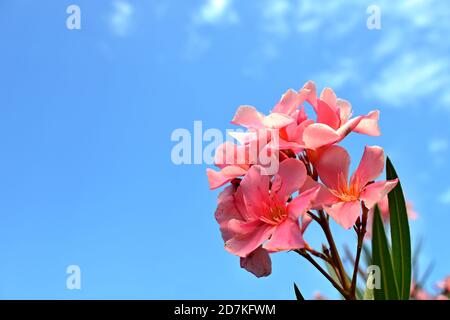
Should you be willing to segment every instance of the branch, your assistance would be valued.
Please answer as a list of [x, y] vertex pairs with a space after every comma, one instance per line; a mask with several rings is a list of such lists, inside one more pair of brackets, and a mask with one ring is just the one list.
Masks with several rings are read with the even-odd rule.
[[355, 297], [357, 278], [358, 273], [359, 269], [359, 264], [362, 248], [364, 237], [366, 232], [366, 228], [368, 212], [369, 211], [364, 204], [364, 202], [361, 203], [362, 211], [362, 219], [358, 218], [356, 225], [357, 235], [358, 239], [356, 255], [352, 279], [350, 292], [353, 298]]
[[331, 255], [334, 262], [334, 266], [338, 269], [338, 274], [342, 283], [344, 290], [348, 290], [351, 286], [347, 278], [347, 276], [340, 257], [335, 243], [330, 229], [328, 220], [323, 210], [318, 210], [320, 219], [320, 224], [325, 234], [330, 247]]
[[351, 296], [332, 278], [314, 259], [307, 253], [305, 249], [297, 249], [299, 250], [295, 250], [295, 251], [307, 260], [326, 277], [329, 282], [340, 292], [342, 296], [348, 300], [350, 300]]

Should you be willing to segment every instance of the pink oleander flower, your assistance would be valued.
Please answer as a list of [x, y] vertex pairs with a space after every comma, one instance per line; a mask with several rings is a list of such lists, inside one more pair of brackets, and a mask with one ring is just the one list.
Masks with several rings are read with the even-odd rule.
[[256, 108], [251, 106], [240, 106], [237, 111], [231, 123], [247, 128], [249, 132], [241, 134], [232, 134], [239, 142], [244, 143], [254, 139], [253, 131], [258, 130], [267, 130], [272, 133], [276, 132], [278, 138], [274, 144], [271, 140], [270, 148], [279, 150], [291, 149], [295, 151], [299, 151], [303, 149], [304, 145], [302, 141], [303, 131], [306, 126], [313, 123], [315, 121], [308, 120], [303, 108], [299, 111], [298, 109], [309, 96], [310, 91], [306, 85], [298, 92], [291, 89], [285, 92], [278, 103], [274, 107], [271, 113], [267, 117], [256, 110]]
[[318, 188], [308, 190], [292, 198], [292, 194], [299, 190], [306, 178], [306, 170], [303, 163], [296, 159], [287, 159], [280, 163], [278, 174], [271, 176], [262, 174], [263, 168], [258, 165], [252, 166], [242, 180], [237, 188], [233, 185], [226, 188], [219, 196], [218, 205], [215, 216], [219, 224], [227, 251], [241, 257], [241, 266], [259, 277], [270, 274], [270, 260], [268, 253], [272, 252], [297, 249], [306, 246], [302, 235], [309, 221], [306, 217], [306, 212], [310, 207], [312, 201], [318, 192]]
[[[230, 133], [241, 145], [229, 142], [222, 145], [216, 150], [216, 166], [220, 168], [220, 172], [207, 168], [208, 181], [211, 189], [217, 188], [238, 177], [244, 176], [252, 164], [265, 165], [257, 161], [259, 153], [270, 154], [271, 150], [279, 151], [290, 150], [297, 154], [306, 149], [312, 163], [319, 157], [319, 153], [327, 146], [340, 141], [348, 134], [353, 131], [370, 135], [379, 135], [378, 122], [378, 111], [373, 111], [366, 116], [361, 116], [350, 119], [351, 113], [351, 105], [346, 101], [338, 98], [330, 88], [323, 89], [321, 96], [317, 98], [315, 84], [309, 80], [298, 92], [291, 89], [285, 92], [270, 114], [266, 116], [258, 111], [255, 107], [245, 105], [238, 108], [231, 123], [245, 127], [249, 131], [242, 133]], [[307, 117], [303, 106], [304, 102], [310, 102], [317, 114], [317, 123]], [[258, 153], [256, 156], [251, 157], [249, 150], [255, 150], [256, 147]]]
[[316, 123], [308, 125], [304, 130], [303, 135], [303, 142], [308, 149], [316, 149], [339, 142], [352, 131], [373, 136], [380, 136], [379, 126], [378, 128], [379, 111], [371, 111], [368, 115], [351, 118], [352, 114], [352, 108], [350, 103], [345, 100], [337, 98], [335, 92], [330, 88], [323, 89], [319, 98], [316, 97], [316, 89], [314, 83], [310, 82], [307, 84], [310, 92], [308, 96], [307, 100], [313, 107], [317, 115]]
[[[361, 200], [367, 209], [371, 209], [387, 194], [394, 188], [398, 181], [398, 179], [387, 181], [372, 182], [382, 173], [384, 166], [384, 153], [383, 149], [377, 146], [367, 146], [358, 167], [349, 180], [348, 177], [349, 173], [350, 157], [348, 153], [344, 148], [334, 145], [323, 151], [315, 166], [321, 181], [326, 188], [322, 187], [313, 206], [322, 206], [331, 217], [339, 224], [347, 229], [352, 227], [360, 215], [361, 205]], [[308, 178], [303, 188], [310, 187], [318, 184]]]

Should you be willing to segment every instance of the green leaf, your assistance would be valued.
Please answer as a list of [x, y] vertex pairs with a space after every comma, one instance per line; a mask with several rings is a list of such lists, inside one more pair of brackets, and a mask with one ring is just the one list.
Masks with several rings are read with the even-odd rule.
[[298, 300], [305, 300], [303, 296], [295, 283], [294, 281], [294, 289], [297, 301]]
[[381, 277], [381, 288], [377, 289], [374, 289], [374, 294], [375, 300], [398, 300], [399, 296], [392, 263], [391, 256], [385, 231], [378, 206], [375, 206], [373, 221], [372, 238], [372, 264], [378, 266], [381, 272], [380, 279]]
[[[399, 181], [395, 188], [388, 194], [389, 204], [391, 236], [392, 252], [393, 266], [399, 292], [400, 299], [404, 300], [408, 300], [410, 295], [410, 291], [412, 267], [411, 246], [409, 224], [406, 205], [401, 185]], [[387, 158], [386, 165], [386, 180], [392, 180], [398, 178], [397, 174], [389, 158]]]
[[366, 300], [374, 300], [374, 289], [369, 289], [367, 286], [366, 289], [364, 292], [364, 294], [363, 299]]

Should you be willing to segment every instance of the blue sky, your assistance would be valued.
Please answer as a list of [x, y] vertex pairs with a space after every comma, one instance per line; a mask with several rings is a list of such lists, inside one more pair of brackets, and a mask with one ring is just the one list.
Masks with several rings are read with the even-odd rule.
[[[381, 112], [382, 137], [376, 138], [352, 135], [344, 143], [354, 157], [353, 165], [357, 165], [365, 143], [382, 145], [395, 164], [408, 198], [413, 201], [420, 218], [412, 223], [414, 240], [423, 237], [425, 242], [421, 263], [435, 262], [430, 284], [450, 273], [450, 258], [447, 254], [450, 200], [450, 175], [447, 168], [450, 155], [450, 42], [450, 4], [444, 1], [288, 1], [175, 0], [143, 1], [49, 1], [0, 1], [0, 135], [0, 298], [256, 298], [293, 298], [292, 282], [296, 281], [308, 298], [317, 290], [331, 297], [336, 297], [333, 290], [312, 267], [291, 252], [273, 255], [273, 275], [259, 280], [240, 268], [238, 259], [224, 251], [219, 231], [213, 216], [218, 191], [209, 191], [205, 174], [206, 165], [174, 165], [170, 156], [174, 143], [170, 139], [173, 130], [180, 128], [193, 129], [194, 120], [202, 120], [204, 128], [227, 129], [236, 108], [241, 104], [253, 104], [267, 113], [287, 88], [298, 88], [311, 78], [319, 87], [332, 86], [339, 96], [351, 101], [356, 114], [364, 114], [377, 107]], [[66, 290], [66, 266], [78, 264], [82, 272], [82, 290]], [[81, 7], [81, 30], [68, 30], [66, 9], [71, 3]], [[381, 30], [370, 30], [366, 27], [367, 7], [374, 4], [381, 8]], [[341, 245], [352, 239], [334, 225]], [[308, 241], [321, 243], [317, 232], [310, 229]]]

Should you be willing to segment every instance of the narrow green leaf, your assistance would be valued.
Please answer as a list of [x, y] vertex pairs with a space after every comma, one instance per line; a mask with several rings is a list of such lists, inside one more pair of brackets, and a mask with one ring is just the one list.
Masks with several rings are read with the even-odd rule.
[[374, 289], [369, 289], [367, 286], [366, 289], [364, 292], [364, 294], [363, 299], [366, 300], [374, 300]]
[[295, 282], [294, 283], [294, 289], [297, 301], [298, 300], [305, 300], [303, 296], [300, 291]]
[[372, 238], [372, 264], [378, 266], [381, 272], [380, 278], [381, 278], [381, 289], [374, 289], [374, 294], [375, 300], [398, 300], [399, 296], [396, 282], [394, 274], [390, 251], [385, 231], [378, 206], [375, 206], [373, 221]]
[[[411, 246], [409, 224], [406, 205], [401, 185], [399, 181], [396, 187], [388, 194], [389, 204], [391, 236], [393, 266], [399, 292], [400, 299], [404, 300], [408, 300], [410, 295], [410, 291], [412, 267]], [[389, 158], [386, 159], [386, 180], [392, 180], [398, 178], [397, 174]]]

